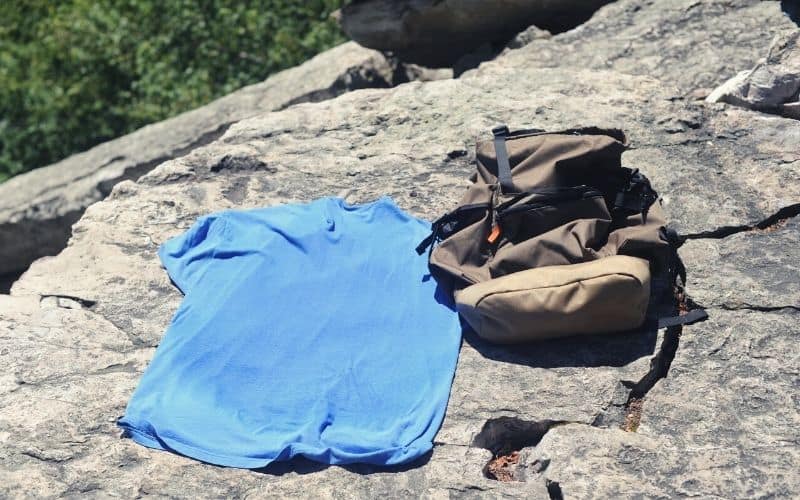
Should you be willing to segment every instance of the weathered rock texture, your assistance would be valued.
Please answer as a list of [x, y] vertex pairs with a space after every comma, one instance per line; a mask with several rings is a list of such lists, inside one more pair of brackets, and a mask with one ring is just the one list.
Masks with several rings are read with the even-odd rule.
[[[794, 308], [800, 311], [800, 217], [795, 216], [787, 219], [781, 219], [763, 229], [755, 228], [736, 233], [724, 238], [703, 238], [688, 240], [681, 249], [682, 259], [693, 263], [693, 272], [688, 281], [690, 288], [695, 290], [692, 298], [707, 306], [732, 310], [742, 309], [771, 310]], [[800, 213], [800, 205], [795, 205], [794, 215]]]
[[791, 118], [800, 119], [800, 30], [792, 30], [777, 36], [770, 47], [766, 58], [750, 70], [741, 72], [717, 88], [706, 98], [707, 102], [724, 102], [754, 110], [780, 114]]
[[[581, 498], [631, 496], [667, 498], [681, 496], [717, 497], [792, 496], [800, 482], [800, 431], [797, 224], [792, 207], [800, 201], [800, 122], [718, 104], [710, 106], [686, 96], [692, 85], [719, 73], [718, 47], [704, 42], [712, 32], [732, 39], [725, 52], [754, 60], [787, 22], [775, 2], [717, 0], [656, 3], [623, 0], [598, 12], [583, 28], [513, 50], [458, 79], [354, 92], [320, 103], [299, 105], [237, 122], [216, 141], [160, 166], [138, 180], [119, 183], [106, 200], [92, 205], [74, 227], [69, 246], [57, 256], [38, 260], [0, 301], [0, 357], [6, 368], [0, 376], [0, 496], [258, 496], [339, 498], [390, 497]], [[710, 309], [712, 320], [685, 328], [546, 342], [515, 348], [490, 346], [469, 335], [464, 340], [446, 418], [431, 455], [418, 463], [387, 471], [365, 466], [326, 467], [300, 460], [254, 472], [220, 468], [143, 448], [121, 437], [115, 424], [181, 299], [157, 261], [156, 250], [162, 241], [184, 230], [200, 215], [226, 208], [246, 208], [339, 194], [356, 203], [389, 194], [410, 213], [430, 218], [453, 206], [471, 173], [474, 140], [502, 120], [512, 125], [557, 129], [592, 123], [627, 129], [632, 148], [622, 160], [645, 171], [664, 198], [664, 207], [688, 241], [681, 250], [690, 273], [689, 294]], [[487, 479], [484, 469], [492, 456], [521, 450], [509, 483]], [[681, 60], [690, 45], [695, 65], [682, 62], [648, 77], [638, 59]], [[589, 65], [598, 46], [619, 48], [613, 64]], [[563, 46], [574, 47], [562, 66], [553, 59], [543, 66], [542, 54]], [[759, 18], [760, 35], [738, 33]], [[618, 38], [622, 22], [631, 38]]]
[[260, 83], [242, 89], [203, 107], [146, 127], [49, 166], [16, 177], [0, 185], [0, 275], [24, 270], [32, 261], [41, 256], [55, 254], [64, 247], [69, 237], [71, 226], [89, 205], [104, 198], [115, 184], [125, 179], [136, 179], [159, 164], [219, 138], [232, 123], [256, 114], [282, 108], [295, 103], [325, 100], [354, 89], [392, 86], [397, 68], [390, 65], [381, 54], [350, 42], [319, 55], [300, 66], [281, 72]]
[[693, 91], [715, 87], [744, 68], [752, 67], [766, 52], [773, 37], [782, 31], [798, 27], [781, 12], [779, 3], [770, 1], [732, 0], [726, 2], [702, 0], [641, 0], [637, 2], [617, 1], [605, 7], [586, 23], [575, 29], [548, 40], [533, 40], [531, 50], [537, 53], [528, 57], [526, 63], [540, 67], [564, 67], [614, 70], [630, 74], [651, 76], [673, 84], [685, 95], [689, 96]]
[[613, 0], [501, 0], [488, 2], [483, 0], [357, 0], [343, 7], [340, 14], [340, 24], [351, 38], [364, 46], [393, 53], [402, 60], [430, 66], [452, 66], [461, 57], [485, 44], [503, 44], [528, 27], [534, 25], [553, 32], [560, 32], [573, 27], [588, 19], [596, 10]]

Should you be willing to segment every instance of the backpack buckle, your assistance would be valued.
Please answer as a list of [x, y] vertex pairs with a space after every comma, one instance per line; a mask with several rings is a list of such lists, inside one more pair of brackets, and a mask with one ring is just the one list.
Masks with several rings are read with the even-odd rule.
[[631, 171], [628, 184], [625, 188], [618, 192], [615, 198], [614, 207], [614, 211], [624, 211], [630, 214], [645, 212], [659, 197], [652, 188], [648, 180], [636, 169]]
[[504, 125], [499, 125], [492, 128], [492, 133], [494, 137], [506, 136], [510, 134], [510, 131], [507, 125], [503, 124]]

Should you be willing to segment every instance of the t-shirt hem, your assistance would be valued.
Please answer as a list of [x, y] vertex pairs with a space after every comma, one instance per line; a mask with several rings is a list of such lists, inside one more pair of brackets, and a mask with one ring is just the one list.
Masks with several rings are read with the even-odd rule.
[[[412, 445], [355, 455], [351, 458], [338, 457], [332, 461], [323, 461], [315, 459], [314, 455], [324, 455], [331, 449], [320, 449], [291, 453], [285, 458], [280, 458], [283, 453], [271, 458], [254, 458], [214, 453], [183, 443], [176, 439], [157, 437], [130, 424], [120, 422], [119, 426], [128, 432], [133, 441], [143, 446], [163, 451], [169, 451], [210, 464], [228, 467], [248, 469], [255, 469], [265, 467], [274, 462], [288, 460], [299, 454], [310, 460], [330, 465], [342, 465], [358, 463], [365, 463], [373, 465], [390, 467], [409, 463], [419, 458], [432, 449], [433, 445], [422, 448]], [[386, 457], [396, 451], [403, 451], [399, 460], [390, 458], [379, 461], [370, 461], [369, 457]]]
[[226, 455], [218, 454], [197, 448], [169, 438], [157, 438], [146, 432], [136, 428], [128, 424], [119, 425], [126, 430], [130, 435], [134, 442], [146, 447], [158, 450], [176, 452], [181, 455], [215, 465], [239, 468], [253, 469], [264, 467], [276, 460], [274, 459], [255, 459], [238, 456]]

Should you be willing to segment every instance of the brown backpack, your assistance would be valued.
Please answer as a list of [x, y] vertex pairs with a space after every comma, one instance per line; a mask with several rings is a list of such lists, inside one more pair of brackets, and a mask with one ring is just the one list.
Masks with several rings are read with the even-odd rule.
[[[563, 336], [621, 331], [639, 327], [645, 320], [652, 299], [672, 290], [661, 278], [659, 287], [651, 276], [672, 277], [684, 273], [673, 244], [678, 239], [666, 227], [666, 219], [649, 181], [638, 170], [622, 167], [621, 156], [626, 147], [624, 134], [618, 130], [583, 128], [551, 133], [535, 130], [510, 132], [506, 126], [493, 128], [494, 139], [476, 144], [477, 172], [457, 208], [433, 222], [431, 235], [418, 246], [418, 253], [430, 249], [429, 267], [433, 276], [454, 298], [459, 312], [480, 337], [499, 343], [514, 343]], [[688, 322], [687, 318], [662, 321], [663, 326]]]

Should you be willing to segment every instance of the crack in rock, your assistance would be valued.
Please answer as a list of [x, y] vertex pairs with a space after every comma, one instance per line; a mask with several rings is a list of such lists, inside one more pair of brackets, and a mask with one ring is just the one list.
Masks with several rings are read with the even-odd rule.
[[624, 380], [620, 382], [616, 395], [609, 405], [599, 413], [591, 424], [594, 427], [602, 428], [617, 427], [629, 432], [635, 432], [638, 428], [644, 403], [648, 393], [660, 379], [666, 378], [679, 346], [682, 326], [675, 326], [666, 329], [662, 342], [655, 356], [651, 359], [649, 370], [638, 381], [634, 382]]
[[[519, 452], [524, 448], [536, 446], [553, 427], [576, 422], [557, 420], [527, 421], [516, 417], [504, 416], [487, 420], [479, 433], [473, 439], [472, 446], [483, 448], [491, 451], [493, 456], [483, 469], [484, 476], [490, 479], [506, 482], [526, 480], [523, 473], [517, 469], [520, 457]], [[539, 463], [534, 465], [534, 472], [541, 473], [550, 465], [548, 460], [546, 463]]]
[[56, 294], [42, 294], [40, 297], [40, 305], [43, 307], [57, 307], [69, 309], [88, 309], [90, 310], [97, 305], [97, 301], [70, 295]]
[[711, 308], [717, 308], [729, 311], [750, 310], [760, 312], [774, 312], [788, 310], [800, 311], [800, 306], [791, 305], [773, 306], [759, 306], [746, 303], [736, 304], [723, 303], [721, 304], [711, 306]]
[[569, 422], [556, 420], [528, 421], [516, 417], [504, 416], [487, 420], [478, 434], [474, 437], [472, 445], [489, 450], [495, 455], [508, 452], [521, 450], [522, 448], [534, 446], [539, 443], [546, 433], [554, 426]]
[[18, 375], [16, 382], [18, 386], [35, 387], [39, 387], [56, 383], [73, 378], [82, 379], [90, 377], [116, 373], [131, 373], [136, 374], [140, 372], [135, 362], [130, 361], [123, 363], [115, 363], [93, 371], [78, 371], [52, 375], [37, 380], [31, 379], [27, 379]]
[[[678, 349], [682, 332], [683, 324], [666, 328], [661, 344], [651, 361], [647, 373], [636, 382], [621, 381], [615, 399], [598, 415], [592, 423], [592, 426], [606, 428], [614, 425], [628, 432], [637, 432], [646, 396], [659, 380], [666, 378]], [[681, 314], [701, 307], [688, 296], [682, 283], [677, 283], [674, 287], [673, 292], [676, 302], [674, 313]], [[619, 404], [621, 393], [627, 390], [627, 398], [623, 404]]]
[[341, 75], [327, 88], [315, 90], [291, 99], [275, 110], [280, 111], [295, 105], [305, 103], [316, 103], [332, 99], [349, 92], [356, 90], [378, 88], [391, 88], [401, 83], [407, 83], [410, 79], [400, 79], [397, 67], [391, 76], [383, 75], [378, 69], [360, 66], [349, 68]]
[[484, 492], [488, 489], [475, 485], [470, 485], [459, 488], [457, 487], [450, 486], [445, 489], [462, 494], [470, 492]]
[[626, 404], [626, 412], [623, 424], [622, 424], [621, 428], [627, 432], [637, 432], [641, 419], [641, 414], [644, 402], [643, 398], [638, 398], [632, 397]]
[[[646, 396], [659, 380], [666, 378], [677, 353], [683, 329], [683, 325], [669, 327], [665, 330], [664, 337], [656, 355], [651, 360], [649, 370], [639, 381], [633, 384], [622, 380], [622, 385], [630, 389], [627, 400], [623, 406], [622, 419], [618, 423], [618, 427], [628, 432], [637, 432]], [[698, 304], [686, 293], [685, 284], [680, 281], [673, 286], [673, 293], [676, 301], [674, 313], [682, 314], [697, 309], [705, 309]]]
[[547, 479], [545, 485], [546, 483], [546, 487], [550, 500], [563, 500], [563, 493], [561, 489], [560, 484], [556, 481], [551, 480]]
[[669, 327], [665, 332], [664, 337], [657, 355], [651, 360], [650, 369], [640, 380], [633, 384], [624, 381], [621, 383], [630, 389], [627, 400], [623, 406], [623, 411], [614, 419], [608, 420], [622, 420], [616, 422], [620, 428], [628, 432], [637, 432], [646, 396], [659, 380], [666, 378], [677, 351], [682, 333], [682, 326]]
[[661, 345], [658, 353], [651, 361], [650, 370], [637, 382], [629, 386], [631, 390], [629, 401], [636, 399], [643, 399], [646, 395], [655, 385], [660, 380], [666, 377], [679, 345], [682, 328], [681, 326], [667, 328]]
[[761, 221], [755, 224], [732, 226], [725, 226], [712, 230], [689, 234], [680, 236], [681, 240], [698, 239], [721, 239], [741, 232], [758, 231], [771, 232], [781, 227], [787, 220], [800, 215], [800, 203], [796, 203], [783, 208]]

